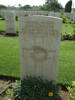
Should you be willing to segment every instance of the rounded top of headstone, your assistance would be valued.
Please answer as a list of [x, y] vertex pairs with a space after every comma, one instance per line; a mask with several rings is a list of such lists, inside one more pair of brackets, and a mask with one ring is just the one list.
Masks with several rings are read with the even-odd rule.
[[44, 21], [42, 20], [47, 21], [52, 21], [60, 23], [62, 22], [62, 19], [60, 18], [55, 17], [51, 16], [38, 15], [32, 15], [34, 16], [29, 16], [21, 17], [20, 20], [34, 20], [32, 21], [37, 20], [42, 21], [40, 20]]

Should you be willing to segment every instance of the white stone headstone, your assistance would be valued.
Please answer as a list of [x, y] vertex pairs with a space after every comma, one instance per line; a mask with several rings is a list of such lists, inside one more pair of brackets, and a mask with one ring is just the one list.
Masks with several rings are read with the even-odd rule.
[[6, 11], [5, 17], [6, 25], [6, 33], [11, 34], [15, 34], [16, 32], [16, 21], [15, 17], [16, 15], [14, 11]]
[[58, 12], [50, 12], [49, 11], [48, 16], [59, 17], [59, 19], [61, 14]]
[[70, 18], [71, 14], [72, 13], [64, 13], [64, 17], [65, 16], [68, 18]]
[[6, 10], [1, 10], [1, 14], [3, 19], [5, 19], [5, 14]]
[[75, 23], [75, 13], [73, 13], [73, 20]]
[[60, 18], [61, 13], [57, 12], [54, 14], [55, 17], [59, 17]]
[[59, 49], [61, 36], [62, 20], [60, 18], [56, 18], [44, 16], [29, 16], [24, 18], [22, 17], [20, 18], [19, 27], [20, 34], [19, 32], [20, 40], [21, 56], [21, 79], [25, 78], [26, 76], [41, 77], [43, 79], [52, 80], [56, 80], [57, 74], [58, 59], [59, 53]]
[[54, 16], [54, 12], [50, 11], [48, 14], [48, 16]]
[[70, 14], [70, 19], [75, 22], [75, 13], [73, 12], [71, 13]]
[[18, 15], [20, 19], [20, 17], [25, 17], [25, 11], [21, 10], [22, 11], [18, 11]]

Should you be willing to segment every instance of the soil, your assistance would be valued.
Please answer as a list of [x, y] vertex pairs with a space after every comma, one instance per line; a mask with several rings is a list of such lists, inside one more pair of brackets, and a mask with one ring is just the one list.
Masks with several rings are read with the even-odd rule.
[[[7, 86], [8, 88], [6, 89], [12, 88], [14, 86], [15, 80], [19, 80], [19, 78], [8, 77], [4, 76], [0, 76], [0, 92], [6, 88]], [[62, 87], [61, 86], [61, 91], [59, 92], [60, 96], [60, 100], [69, 100], [69, 94], [67, 90]], [[8, 100], [8, 98], [6, 94], [5, 95], [5, 90], [4, 93], [0, 94], [0, 100]]]
[[[8, 100], [8, 98], [5, 92], [7, 89], [11, 88], [12, 88], [12, 87], [14, 83], [12, 81], [10, 84], [8, 80], [4, 80], [0, 79], [0, 94], [1, 92], [2, 91], [2, 95], [1, 93], [0, 96], [0, 100]], [[7, 86], [9, 88], [5, 89]], [[4, 91], [3, 92], [4, 89], [6, 90]]]
[[18, 32], [14, 33], [7, 33], [4, 31], [0, 31], [0, 35], [12, 36], [18, 36]]
[[[8, 100], [8, 98], [5, 92], [6, 92], [6, 90], [10, 89], [8, 88], [12, 89], [16, 80], [19, 80], [20, 78], [9, 77], [7, 76], [1, 76], [0, 74], [0, 93], [1, 93], [2, 90], [2, 94], [0, 94], [0, 98], [0, 100]], [[4, 90], [4, 91], [3, 92], [3, 90]]]

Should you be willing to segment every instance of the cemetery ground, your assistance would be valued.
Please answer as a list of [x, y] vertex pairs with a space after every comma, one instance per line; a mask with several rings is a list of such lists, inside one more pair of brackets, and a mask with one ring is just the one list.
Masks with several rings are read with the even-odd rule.
[[[1, 35], [0, 36], [0, 76], [8, 76], [17, 77], [19, 78], [20, 76], [20, 71], [19, 73], [20, 68], [19, 70], [20, 64], [19, 49], [19, 37], [8, 37]], [[66, 84], [66, 85], [68, 84], [69, 86], [74, 79], [75, 81], [75, 60], [74, 62], [75, 54], [75, 42], [73, 41], [61, 41], [61, 47], [60, 52], [59, 65], [58, 78], [57, 83], [64, 85]], [[3, 87], [10, 86], [11, 89], [13, 82], [8, 85], [9, 81], [12, 78], [9, 78], [9, 79], [5, 77], [3, 80], [1, 78], [0, 83], [0, 88]], [[66, 99], [61, 99], [64, 100], [68, 100], [67, 98], [69, 97], [69, 93], [65, 91], [62, 90], [61, 92], [61, 96]], [[3, 97], [1, 97], [1, 99], [2, 100], [2, 98], [5, 98]], [[5, 97], [6, 98], [7, 98], [7, 96]], [[6, 100], [8, 99], [4, 99]]]
[[[19, 67], [20, 65], [19, 48], [19, 38], [17, 37], [7, 37], [0, 35], [0, 75], [3, 75], [16, 77], [20, 77]], [[58, 83], [66, 84], [70, 84], [72, 80], [73, 81], [75, 78], [75, 66], [74, 68], [75, 64], [75, 60], [74, 62], [75, 56], [75, 41], [61, 41], [60, 57], [59, 58], [59, 69], [58, 74], [59, 72], [58, 77]]]
[[[12, 77], [19, 78], [20, 76], [20, 71], [19, 73], [20, 67], [20, 63], [19, 48], [19, 37], [8, 37], [1, 35], [0, 36], [0, 77], [1, 75], [0, 80], [0, 89], [7, 88], [13, 89], [12, 88], [12, 87], [14, 83], [15, 79], [11, 78]], [[63, 85], [63, 88], [61, 92], [60, 90], [60, 93], [62, 100], [68, 100], [69, 98], [69, 94], [68, 92], [63, 90], [64, 88], [65, 90], [64, 85], [66, 88], [66, 85], [71, 85], [71, 82], [75, 80], [75, 59], [74, 61], [75, 57], [75, 41], [65, 40], [66, 41], [61, 41], [60, 55], [59, 60], [58, 74], [57, 83]], [[73, 29], [74, 31], [75, 24], [63, 24], [63, 33], [66, 32], [72, 33]], [[5, 23], [2, 19], [0, 22], [0, 30], [5, 31]], [[5, 95], [1, 96], [0, 95], [0, 100], [8, 100], [6, 94], [5, 97], [2, 97]], [[17, 28], [17, 32], [18, 30], [18, 22], [16, 22]], [[8, 91], [8, 93], [12, 95], [12, 93], [9, 93]], [[9, 77], [9, 78], [6, 77], [10, 76]], [[12, 80], [11, 82], [9, 81]]]

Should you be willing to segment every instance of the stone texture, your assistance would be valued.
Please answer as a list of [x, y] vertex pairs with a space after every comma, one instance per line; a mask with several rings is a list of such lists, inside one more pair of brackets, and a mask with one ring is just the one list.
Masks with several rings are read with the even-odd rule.
[[60, 42], [61, 36], [61, 32], [62, 20], [59, 18], [48, 17], [42, 16], [29, 16], [24, 18], [22, 17], [18, 20], [20, 20], [19, 25], [20, 32], [19, 34], [20, 38], [21, 58], [21, 79], [22, 79], [27, 76], [31, 76], [40, 77], [44, 79], [52, 80], [56, 80], [57, 74], [58, 59], [59, 51]]
[[16, 31], [16, 21], [15, 16], [16, 16], [14, 11], [6, 11], [5, 14], [6, 27], [6, 33], [10, 33], [8, 34], [14, 33], [15, 35]]

